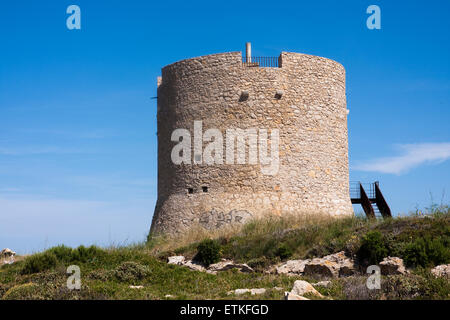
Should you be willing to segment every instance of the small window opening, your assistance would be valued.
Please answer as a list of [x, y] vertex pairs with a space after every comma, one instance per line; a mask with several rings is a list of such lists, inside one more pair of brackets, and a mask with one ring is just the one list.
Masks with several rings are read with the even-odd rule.
[[194, 191], [193, 188], [188, 188], [188, 194], [193, 194]]
[[203, 192], [208, 192], [208, 187], [207, 186], [203, 186], [202, 189]]
[[241, 91], [239, 99], [240, 102], [248, 100], [249, 96], [249, 95], [248, 91]]

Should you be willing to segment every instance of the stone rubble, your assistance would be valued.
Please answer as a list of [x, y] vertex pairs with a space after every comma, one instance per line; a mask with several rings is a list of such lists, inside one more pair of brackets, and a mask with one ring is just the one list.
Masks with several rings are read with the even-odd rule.
[[304, 271], [305, 265], [311, 261], [312, 260], [309, 259], [305, 260], [290, 260], [283, 264], [277, 267], [276, 268], [276, 274], [297, 275], [302, 275]]
[[305, 297], [294, 294], [292, 294], [289, 292], [285, 292], [285, 300], [311, 300], [307, 298], [305, 298]]
[[222, 259], [219, 263], [212, 264], [207, 268], [195, 261], [191, 260], [186, 261], [184, 256], [173, 256], [168, 258], [168, 264], [172, 264], [179, 265], [187, 267], [192, 270], [210, 273], [211, 274], [217, 274], [217, 272], [229, 270], [235, 268], [242, 272], [254, 272], [254, 270], [246, 264], [242, 264], [236, 263], [231, 260]]
[[383, 261], [379, 263], [380, 270], [382, 275], [391, 275], [406, 274], [407, 272], [402, 259], [398, 257], [387, 257], [383, 259]]
[[0, 251], [0, 264], [11, 264], [15, 262], [15, 258], [14, 258], [17, 253], [8, 248], [6, 248]]
[[185, 262], [185, 257], [183, 256], [173, 256], [168, 258], [168, 264], [183, 265]]
[[302, 280], [298, 280], [294, 282], [294, 285], [292, 289], [289, 293], [290, 294], [299, 296], [303, 296], [307, 294], [313, 295], [318, 297], [323, 298], [323, 295], [318, 292], [309, 282]]
[[208, 267], [208, 271], [214, 272], [223, 271], [224, 271], [235, 268], [241, 271], [242, 272], [253, 272], [253, 269], [246, 264], [242, 264], [234, 263], [233, 261], [229, 260], [221, 260], [223, 261], [213, 264], [212, 264]]
[[237, 295], [242, 295], [248, 293], [249, 293], [252, 295], [258, 295], [263, 294], [267, 291], [266, 290], [265, 288], [256, 288], [252, 289], [237, 289], [230, 291], [227, 292], [228, 295], [234, 294]]
[[336, 253], [319, 258], [300, 260], [290, 260], [276, 267], [276, 274], [282, 274], [295, 276], [304, 275], [328, 277], [333, 277], [333, 278], [352, 275], [356, 272], [356, 265], [354, 261], [346, 256], [344, 251]]
[[182, 264], [182, 265], [187, 267], [192, 270], [197, 271], [202, 271], [202, 272], [206, 271], [206, 268], [202, 265], [192, 260], [189, 260]]
[[439, 277], [450, 279], [450, 264], [446, 264], [442, 265], [439, 265], [432, 269], [431, 272], [434, 276]]

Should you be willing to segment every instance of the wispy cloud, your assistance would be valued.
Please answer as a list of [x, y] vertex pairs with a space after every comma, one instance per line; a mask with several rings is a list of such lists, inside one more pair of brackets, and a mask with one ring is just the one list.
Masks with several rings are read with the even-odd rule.
[[399, 145], [398, 148], [403, 152], [397, 156], [380, 158], [367, 161], [367, 162], [358, 164], [352, 167], [352, 169], [360, 171], [372, 171], [384, 173], [397, 174], [404, 173], [413, 168], [425, 164], [439, 163], [450, 159], [450, 143], [420, 143], [416, 144], [409, 144]]

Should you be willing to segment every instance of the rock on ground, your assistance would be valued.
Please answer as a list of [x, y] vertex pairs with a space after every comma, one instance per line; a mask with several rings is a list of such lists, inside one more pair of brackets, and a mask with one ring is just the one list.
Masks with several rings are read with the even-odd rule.
[[331, 283], [331, 281], [322, 281], [318, 282], [314, 284], [311, 284], [315, 287], [321, 287], [326, 288], [330, 287]]
[[379, 263], [380, 270], [382, 275], [394, 275], [403, 274], [407, 273], [402, 259], [398, 257], [387, 257], [383, 259], [383, 261]]
[[306, 260], [290, 260], [283, 264], [277, 267], [276, 268], [276, 273], [278, 274], [295, 275], [299, 275], [303, 274], [306, 263], [308, 263], [312, 260], [308, 259]]
[[431, 270], [431, 272], [434, 276], [439, 277], [450, 279], [450, 264], [443, 264], [445, 265], [441, 265], [437, 266]]
[[266, 290], [265, 288], [256, 288], [252, 289], [235, 289], [234, 291], [230, 291], [226, 293], [229, 295], [234, 293], [236, 295], [241, 295], [247, 293], [251, 293], [251, 295], [256, 295], [263, 294], [267, 291]]
[[306, 294], [310, 294], [319, 297], [323, 297], [309, 282], [302, 280], [298, 280], [294, 282], [294, 285], [290, 293], [291, 294], [300, 296], [304, 296]]
[[8, 248], [6, 248], [0, 251], [0, 263], [3, 264], [11, 264], [15, 262], [14, 257], [16, 254], [17, 253]]
[[200, 271], [205, 272], [212, 274], [216, 274], [220, 271], [224, 271], [235, 268], [242, 272], [253, 272], [254, 270], [246, 264], [242, 264], [236, 263], [231, 260], [226, 260], [224, 259], [220, 262], [211, 265], [207, 268], [200, 264], [192, 260], [185, 260], [185, 256], [172, 256], [168, 258], [168, 264], [172, 264], [179, 265], [187, 267], [192, 270]]
[[202, 265], [198, 263], [191, 260], [189, 260], [182, 264], [192, 270], [197, 271], [206, 271], [206, 268]]
[[183, 256], [173, 256], [168, 258], [168, 264], [183, 265], [185, 262], [185, 257]]
[[336, 278], [342, 276], [349, 276], [354, 274], [356, 270], [355, 262], [351, 259], [346, 256], [344, 251], [336, 253], [319, 258], [315, 258], [305, 264], [304, 271], [305, 275], [315, 276], [330, 277]]
[[285, 292], [285, 300], [311, 300], [307, 298], [305, 298], [305, 297], [290, 293], [291, 292]]
[[253, 272], [253, 269], [246, 264], [242, 264], [234, 263], [233, 261], [229, 260], [223, 260], [223, 261], [213, 264], [212, 264], [208, 267], [208, 271], [213, 272], [224, 271], [235, 268], [239, 269], [242, 272]]

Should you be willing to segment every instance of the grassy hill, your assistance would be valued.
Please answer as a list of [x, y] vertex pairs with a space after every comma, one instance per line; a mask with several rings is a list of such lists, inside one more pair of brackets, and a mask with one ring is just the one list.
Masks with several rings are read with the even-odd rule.
[[[450, 262], [450, 211], [448, 207], [441, 207], [424, 216], [414, 216], [372, 221], [358, 217], [335, 219], [324, 217], [271, 217], [255, 220], [245, 225], [212, 232], [196, 228], [176, 237], [163, 237], [149, 238], [146, 244], [110, 248], [86, 247], [71, 248], [60, 246], [24, 258], [13, 264], [0, 266], [0, 299], [282, 299], [285, 291], [290, 291], [295, 280], [303, 279], [313, 283], [319, 280], [296, 276], [269, 274], [266, 270], [285, 260], [318, 257], [344, 250], [347, 254], [363, 265], [377, 263], [387, 256], [400, 256], [410, 270], [411, 274], [382, 277], [382, 290], [368, 290], [365, 285], [367, 275], [362, 275], [333, 279], [330, 287], [317, 289], [329, 299], [450, 299], [450, 284], [448, 280], [434, 277], [429, 271], [433, 266]], [[220, 272], [216, 275], [190, 270], [186, 267], [166, 264], [167, 256], [183, 255], [190, 259], [197, 255], [198, 245], [203, 239], [212, 239], [219, 257], [247, 264], [255, 269], [254, 273], [242, 273], [235, 270]], [[66, 268], [70, 265], [79, 265], [81, 272], [82, 290], [68, 290], [66, 284], [67, 279]], [[227, 295], [228, 291], [240, 288], [267, 288], [266, 293], [261, 295]], [[131, 285], [144, 287], [130, 289]]]

